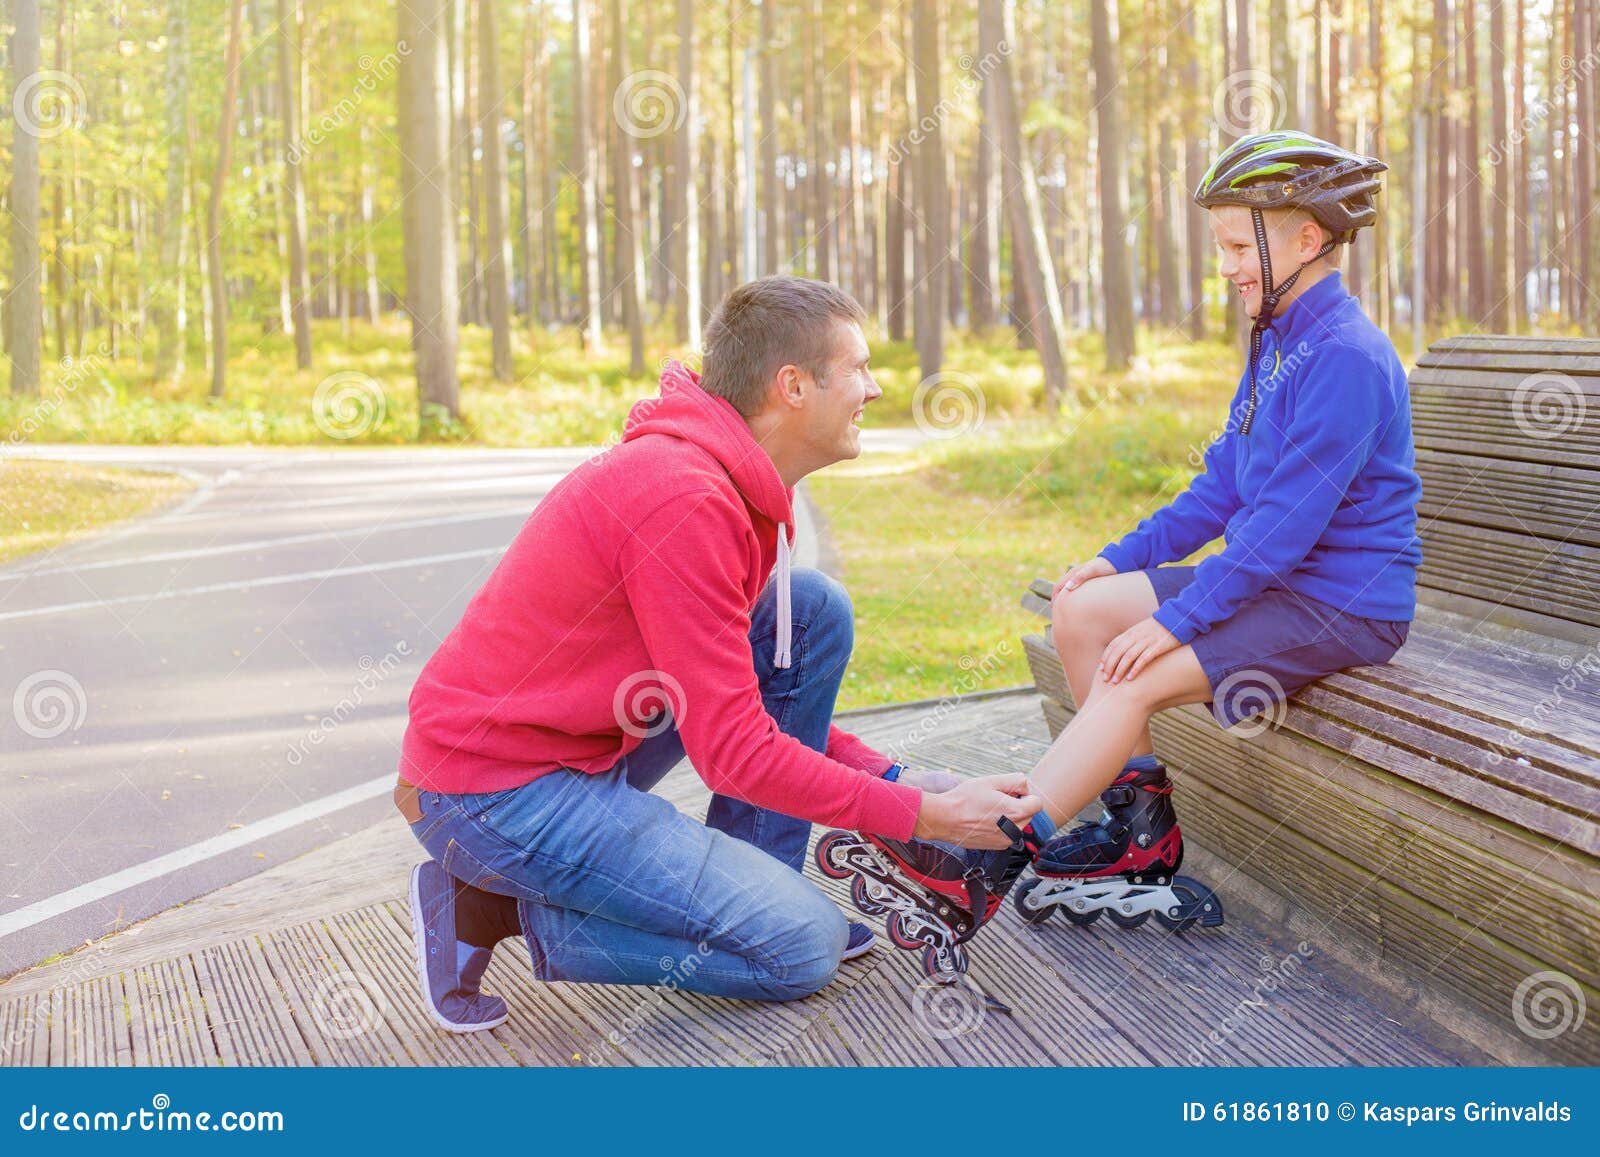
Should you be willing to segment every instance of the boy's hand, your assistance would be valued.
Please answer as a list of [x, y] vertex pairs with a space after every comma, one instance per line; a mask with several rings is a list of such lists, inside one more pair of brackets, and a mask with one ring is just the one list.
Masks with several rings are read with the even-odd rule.
[[1161, 624], [1151, 616], [1124, 631], [1107, 645], [1098, 664], [1102, 679], [1115, 684], [1125, 679], [1132, 680], [1154, 660], [1178, 648], [1182, 644]]
[[1052, 598], [1056, 597], [1064, 590], [1071, 591], [1094, 578], [1111, 576], [1118, 573], [1109, 561], [1098, 556], [1091, 560], [1072, 566], [1054, 586], [1052, 592]]
[[1009, 846], [1010, 841], [998, 826], [998, 818], [1004, 816], [1020, 826], [1026, 824], [1044, 805], [1038, 796], [1028, 794], [1028, 780], [1022, 772], [967, 779], [944, 793], [924, 793], [913, 835], [918, 839], [943, 841], [974, 849], [998, 850]]

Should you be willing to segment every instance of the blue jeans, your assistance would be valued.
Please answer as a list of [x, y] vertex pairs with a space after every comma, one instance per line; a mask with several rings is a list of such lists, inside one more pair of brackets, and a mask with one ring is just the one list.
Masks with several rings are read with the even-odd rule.
[[[837, 906], [801, 875], [811, 824], [716, 794], [703, 825], [650, 792], [685, 753], [677, 729], [667, 726], [605, 773], [555, 771], [520, 787], [484, 794], [421, 793], [422, 818], [411, 826], [420, 843], [452, 876], [479, 889], [515, 898], [535, 975], [544, 980], [656, 985], [737, 998], [784, 1000], [810, 995], [834, 979], [846, 942], [848, 926]], [[792, 666], [773, 668], [776, 593], [769, 585], [753, 612], [750, 638], [764, 705], [783, 731], [816, 750], [825, 750], [837, 692], [853, 645], [853, 614], [843, 586], [817, 571], [801, 569], [792, 572]]]

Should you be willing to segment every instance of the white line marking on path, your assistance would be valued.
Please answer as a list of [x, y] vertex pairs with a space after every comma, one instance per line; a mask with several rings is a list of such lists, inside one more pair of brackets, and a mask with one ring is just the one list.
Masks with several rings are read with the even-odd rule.
[[401, 530], [506, 518], [529, 513], [528, 507], [521, 505], [490, 511], [372, 525], [362, 525], [304, 534], [269, 538], [218, 546], [163, 552], [70, 565], [0, 573], [0, 582], [15, 581], [35, 576], [194, 559], [331, 539], [358, 534], [367, 536]]
[[75, 909], [266, 838], [312, 820], [377, 797], [394, 789], [394, 775], [386, 775], [304, 804], [239, 828], [91, 881], [0, 916], [0, 939]]
[[487, 548], [404, 559], [388, 562], [271, 576], [142, 594], [64, 604], [51, 605], [0, 614], [0, 621], [37, 617], [132, 603], [146, 603], [184, 597], [281, 585], [299, 582], [363, 574], [498, 555], [505, 551], [505, 545]]

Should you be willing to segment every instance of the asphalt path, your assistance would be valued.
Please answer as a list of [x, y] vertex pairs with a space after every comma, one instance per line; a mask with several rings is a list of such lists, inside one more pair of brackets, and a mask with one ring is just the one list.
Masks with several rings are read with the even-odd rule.
[[[385, 819], [412, 682], [543, 495], [595, 450], [297, 450], [45, 446], [23, 450], [31, 456], [184, 473], [197, 483], [193, 494], [166, 510], [0, 568], [0, 977]], [[915, 431], [881, 431], [866, 434], [868, 453], [898, 453], [922, 440]], [[814, 566], [818, 548], [802, 503], [796, 563]]]

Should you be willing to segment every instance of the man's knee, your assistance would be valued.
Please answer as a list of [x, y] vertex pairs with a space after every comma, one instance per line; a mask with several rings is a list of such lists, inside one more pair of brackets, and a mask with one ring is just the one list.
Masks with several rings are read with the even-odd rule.
[[840, 647], [847, 655], [853, 645], [853, 607], [847, 590], [841, 583], [818, 570], [810, 568], [797, 568], [791, 574], [791, 609], [794, 622], [805, 625], [806, 637], [816, 643]]
[[821, 990], [835, 979], [848, 939], [848, 923], [837, 907], [819, 892], [813, 889], [814, 901], [794, 907], [793, 920], [771, 965], [772, 998], [783, 1000], [803, 998]]

